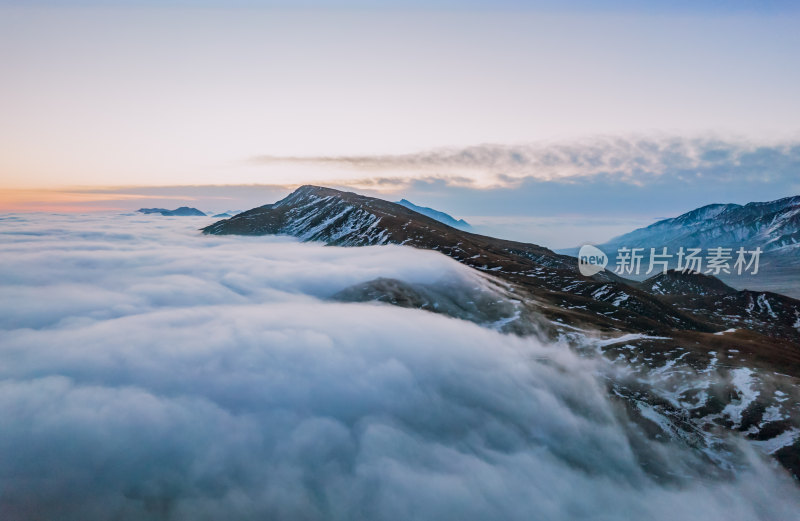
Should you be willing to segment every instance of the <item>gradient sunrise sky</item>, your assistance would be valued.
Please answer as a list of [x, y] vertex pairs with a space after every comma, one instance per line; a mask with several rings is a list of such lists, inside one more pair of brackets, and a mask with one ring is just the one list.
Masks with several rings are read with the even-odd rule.
[[[120, 187], [231, 185], [251, 184], [289, 186], [313, 181], [397, 192], [398, 180], [444, 179], [446, 184], [482, 190], [500, 187], [509, 179], [491, 169], [439, 163], [422, 167], [411, 161], [372, 161], [372, 171], [338, 157], [380, 158], [490, 143], [501, 145], [571, 143], [599, 136], [722, 138], [752, 149], [764, 146], [790, 147], [799, 142], [800, 14], [797, 2], [697, 1], [384, 2], [48, 1], [0, 1], [0, 210], [68, 208], [84, 195], [99, 208], [119, 207], [119, 201], [153, 198]], [[109, 204], [88, 186], [122, 194]], [[553, 179], [531, 167], [523, 176]], [[773, 190], [778, 195], [793, 190], [795, 185], [785, 184]]]

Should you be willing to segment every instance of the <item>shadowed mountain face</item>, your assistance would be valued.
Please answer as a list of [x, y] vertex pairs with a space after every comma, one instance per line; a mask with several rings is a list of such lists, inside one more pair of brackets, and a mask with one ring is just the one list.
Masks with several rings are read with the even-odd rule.
[[[658, 439], [668, 436], [724, 459], [723, 440], [729, 431], [737, 431], [800, 477], [800, 301], [773, 293], [736, 290], [707, 275], [670, 271], [639, 283], [622, 279], [607, 270], [587, 279], [577, 270], [577, 259], [535, 245], [497, 239], [458, 230], [401, 205], [348, 192], [305, 185], [282, 200], [212, 224], [203, 230], [205, 234], [284, 235], [341, 246], [397, 244], [438, 251], [482, 273], [485, 288], [450, 280], [431, 285], [412, 284], [392, 279], [377, 279], [345, 289], [331, 298], [342, 301], [367, 301], [428, 310], [514, 334], [542, 334], [561, 339], [580, 351], [605, 354], [628, 376], [609, 379], [609, 392], [621, 401], [641, 427]], [[704, 213], [718, 215], [728, 208], [713, 208]]]

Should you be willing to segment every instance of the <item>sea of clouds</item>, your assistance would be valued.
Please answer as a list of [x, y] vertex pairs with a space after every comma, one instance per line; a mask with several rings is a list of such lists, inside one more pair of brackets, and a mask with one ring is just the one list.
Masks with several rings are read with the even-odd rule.
[[479, 285], [481, 279], [456, 262], [437, 253], [402, 247], [334, 248], [282, 238], [202, 236], [197, 230], [210, 220], [119, 215], [66, 216], [42, 215], [0, 215], [0, 520], [284, 519], [289, 520], [440, 520], [695, 519], [712, 520], [792, 519], [800, 509], [800, 491], [782, 470], [753, 454], [732, 476], [719, 473], [689, 448], [647, 439], [626, 419], [623, 408], [608, 399], [594, 361], [577, 358], [565, 346], [512, 336], [428, 312], [382, 305], [332, 302], [326, 298], [351, 285], [385, 276], [428, 285], [444, 279]]

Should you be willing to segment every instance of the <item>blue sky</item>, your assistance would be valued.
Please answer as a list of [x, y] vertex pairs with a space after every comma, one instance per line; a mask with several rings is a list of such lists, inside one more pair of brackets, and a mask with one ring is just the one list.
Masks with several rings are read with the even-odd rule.
[[747, 12], [766, 13], [797, 12], [799, 8], [796, 2], [789, 0], [689, 0], [667, 1], [639, 0], [428, 0], [379, 0], [296, 0], [292, 1], [286, 0], [0, 0], [0, 5], [92, 6], [176, 6], [180, 7], [195, 6], [230, 7], [294, 7], [298, 6], [344, 8], [349, 7], [394, 8], [407, 8], [412, 7], [428, 9], [445, 8], [470, 9], [529, 9], [563, 11], [568, 10], [578, 10], [587, 12], [608, 11], [716, 13], [736, 13]]

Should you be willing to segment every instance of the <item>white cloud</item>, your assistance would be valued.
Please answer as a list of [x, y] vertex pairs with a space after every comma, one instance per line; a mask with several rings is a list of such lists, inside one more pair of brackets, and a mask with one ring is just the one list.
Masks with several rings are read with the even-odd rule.
[[[756, 459], [743, 465], [735, 478], [709, 478], [700, 457], [686, 448], [645, 440], [608, 399], [594, 375], [594, 362], [578, 359], [562, 346], [505, 335], [468, 323], [421, 311], [365, 304], [343, 304], [321, 300], [342, 288], [380, 276], [431, 284], [446, 276], [480, 284], [466, 268], [439, 254], [398, 247], [340, 249], [267, 238], [205, 237], [195, 232], [206, 220], [127, 217], [32, 217], [0, 221], [0, 511], [5, 519], [587, 519], [789, 519], [800, 506], [799, 492], [785, 475]], [[644, 463], [674, 477], [663, 482], [642, 469]]]

